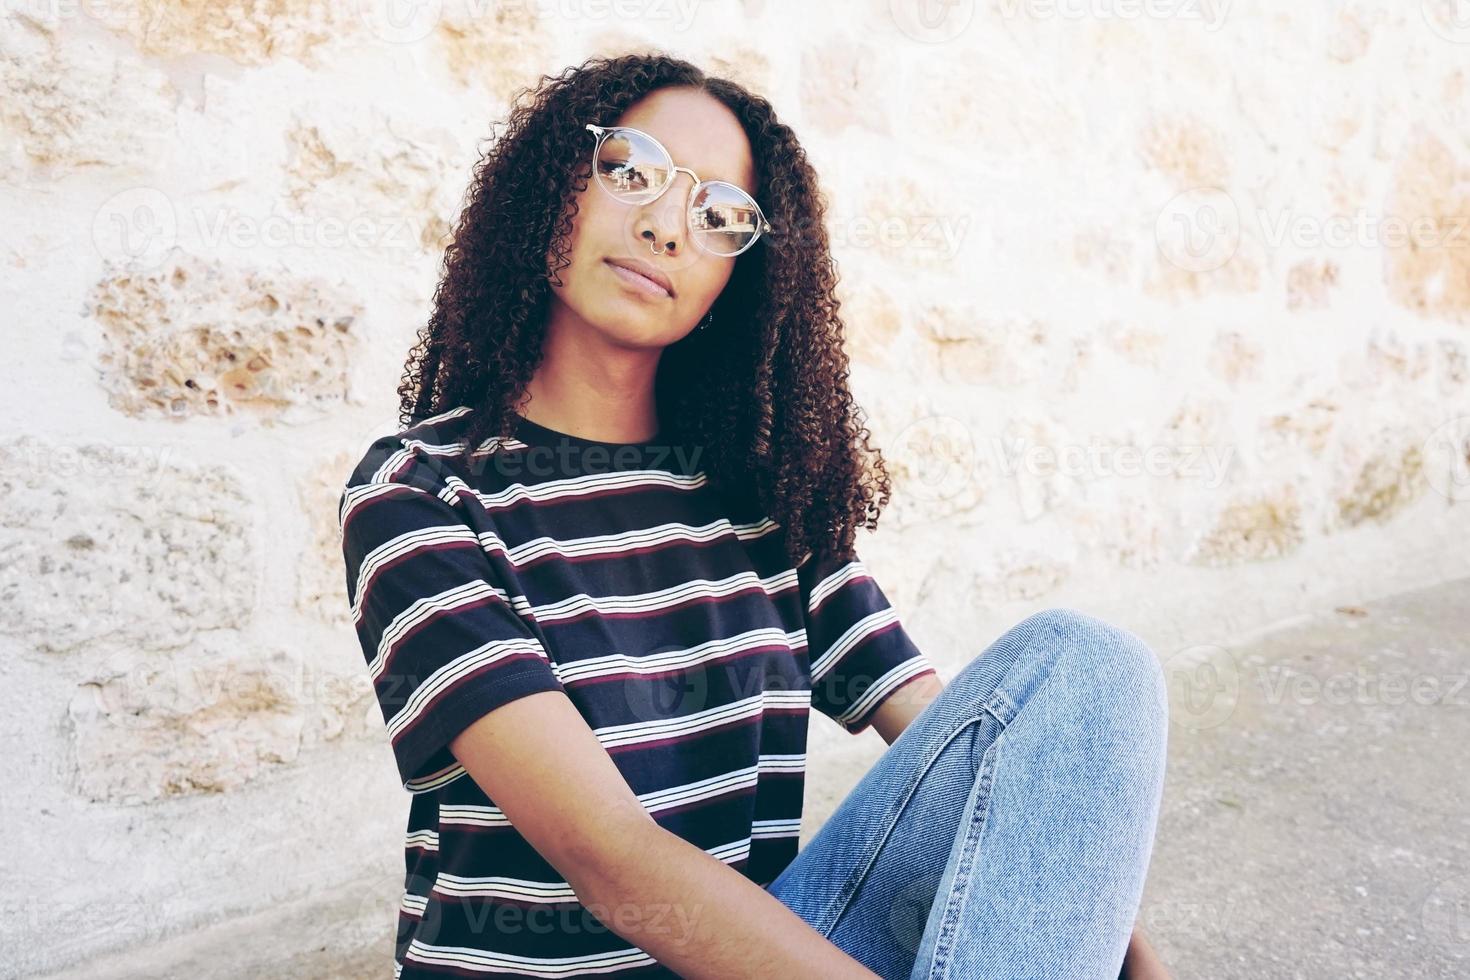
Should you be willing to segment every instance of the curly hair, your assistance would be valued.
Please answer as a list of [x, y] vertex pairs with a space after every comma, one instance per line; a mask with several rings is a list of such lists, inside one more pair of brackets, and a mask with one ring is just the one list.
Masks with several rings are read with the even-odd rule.
[[827, 205], [804, 149], [767, 100], [726, 79], [711, 76], [689, 62], [656, 53], [587, 60], [518, 93], [502, 134], [482, 151], [445, 253], [430, 318], [410, 353], [399, 389], [401, 423], [406, 425], [461, 405], [473, 408], [463, 452], [493, 436], [512, 436], [515, 413], [539, 362], [552, 285], [566, 264], [576, 201], [589, 175], [586, 121], [610, 126], [637, 100], [666, 85], [698, 88], [730, 108], [751, 143], [760, 206], [774, 227], [764, 242], [742, 254], [713, 307], [714, 323], [664, 348], [656, 374], [655, 399], [665, 437], [699, 449], [703, 471], [723, 498], [749, 508], [781, 525], [783, 549], [795, 565], [809, 555], [852, 555], [857, 526], [873, 529], [890, 496], [890, 476], [848, 388], [849, 368], [835, 287], [837, 278], [823, 219]]

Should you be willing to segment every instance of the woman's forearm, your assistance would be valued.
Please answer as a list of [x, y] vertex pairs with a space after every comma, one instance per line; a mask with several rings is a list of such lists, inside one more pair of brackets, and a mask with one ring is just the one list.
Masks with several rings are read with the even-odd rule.
[[1141, 927], [1135, 925], [1126, 950], [1120, 980], [1173, 980], [1166, 966], [1144, 936]]
[[580, 900], [603, 924], [685, 978], [697, 979], [816, 976], [870, 980], [878, 976], [825, 938], [773, 895], [718, 859], [649, 820], [630, 820], [613, 867], [590, 871], [582, 881], [572, 883]]

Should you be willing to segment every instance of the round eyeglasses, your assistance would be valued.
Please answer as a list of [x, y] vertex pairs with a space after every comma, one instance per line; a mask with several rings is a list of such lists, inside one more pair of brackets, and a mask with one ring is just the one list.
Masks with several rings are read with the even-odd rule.
[[651, 135], [629, 127], [603, 127], [589, 123], [584, 127], [598, 137], [593, 154], [595, 180], [601, 188], [615, 199], [626, 204], [647, 204], [658, 199], [673, 183], [679, 171], [687, 173], [695, 180], [687, 211], [687, 225], [690, 238], [703, 250], [726, 258], [741, 254], [772, 228], [755, 200], [738, 186], [722, 180], [703, 181], [689, 168], [675, 166], [667, 149]]

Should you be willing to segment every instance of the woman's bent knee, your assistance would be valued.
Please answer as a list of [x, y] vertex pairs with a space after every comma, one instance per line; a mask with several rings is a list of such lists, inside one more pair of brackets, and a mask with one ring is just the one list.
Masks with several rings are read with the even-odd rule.
[[1050, 634], [1057, 658], [1067, 661], [1063, 673], [1077, 683], [1076, 695], [1094, 704], [1102, 703], [1114, 709], [1137, 714], [1136, 723], [1161, 731], [1167, 724], [1167, 683], [1163, 668], [1154, 650], [1133, 632], [1096, 617], [1065, 607], [1054, 607], [1035, 613], [1020, 625], [1029, 630], [1043, 630]]

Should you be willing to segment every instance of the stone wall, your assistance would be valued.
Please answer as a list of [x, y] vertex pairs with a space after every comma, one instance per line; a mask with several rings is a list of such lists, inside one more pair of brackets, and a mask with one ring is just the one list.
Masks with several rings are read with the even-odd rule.
[[[658, 46], [764, 91], [801, 135], [826, 185], [859, 397], [897, 478], [893, 503], [863, 551], [921, 646], [950, 673], [1026, 612], [1054, 604], [1081, 607], [1135, 628], [1166, 658], [1312, 608], [1467, 574], [1470, 485], [1470, 29], [1449, 2], [977, 1], [939, 7], [906, 2], [422, 3], [403, 21], [384, 6], [274, 0], [232, 5], [173, 3], [10, 3], [0, 35], [0, 131], [8, 433], [0, 439], [0, 658], [9, 681], [0, 976], [31, 976], [218, 926], [231, 939], [189, 945], [190, 976], [236, 975], [243, 917], [293, 909], [280, 959], [387, 949], [406, 805], [347, 619], [333, 507], [350, 462], [392, 420], [403, 357], [428, 309], [441, 249], [478, 148], [517, 90], [588, 56]], [[882, 748], [814, 723], [808, 835]]]

